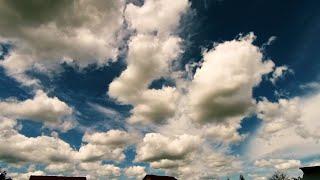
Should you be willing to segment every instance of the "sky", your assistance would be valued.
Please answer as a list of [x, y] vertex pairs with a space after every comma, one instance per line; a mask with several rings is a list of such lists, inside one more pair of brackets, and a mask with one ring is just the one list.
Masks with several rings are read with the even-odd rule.
[[0, 2], [0, 165], [14, 179], [28, 179], [30, 175], [50, 175], [85, 176], [89, 179], [141, 179], [147, 174], [171, 175], [181, 179], [237, 179], [241, 173], [246, 179], [264, 180], [276, 171], [282, 171], [292, 176], [302, 176], [298, 167], [320, 165], [320, 156], [318, 108], [320, 104], [320, 53], [318, 49], [320, 25], [320, 3], [315, 0], [306, 1], [250, 0], [88, 0], [38, 0], [26, 1], [12, 0]]

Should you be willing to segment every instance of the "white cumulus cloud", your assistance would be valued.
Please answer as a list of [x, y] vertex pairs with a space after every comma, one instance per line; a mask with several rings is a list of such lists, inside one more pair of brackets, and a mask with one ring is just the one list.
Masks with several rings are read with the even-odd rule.
[[83, 0], [78, 1], [74, 0], [66, 1], [47, 0], [47, 1], [22, 2], [18, 1], [2, 1], [0, 4], [0, 40], [12, 43], [15, 48], [0, 64], [6, 71], [6, 73], [26, 85], [31, 85], [38, 82], [26, 75], [27, 70], [36, 69], [42, 71], [53, 70], [62, 62], [68, 62], [73, 61], [81, 67], [85, 67], [89, 64], [106, 64], [111, 59], [115, 60], [118, 54], [118, 49], [121, 37], [119, 34], [124, 21], [123, 16], [123, 11], [125, 6], [125, 2], [121, 0], [111, 0], [107, 1], [99, 0], [93, 0], [89, 1]]
[[73, 111], [67, 104], [56, 97], [49, 97], [46, 93], [41, 90], [38, 90], [33, 98], [34, 99], [29, 99], [22, 101], [12, 100], [0, 101], [0, 115], [11, 118], [22, 118], [44, 123], [45, 126], [61, 128], [63, 130], [67, 130], [73, 127], [75, 122], [71, 119], [65, 117], [71, 116]]
[[145, 168], [146, 167], [138, 166], [131, 166], [127, 168], [124, 171], [126, 175], [128, 178], [139, 179], [144, 179], [142, 178], [146, 175]]

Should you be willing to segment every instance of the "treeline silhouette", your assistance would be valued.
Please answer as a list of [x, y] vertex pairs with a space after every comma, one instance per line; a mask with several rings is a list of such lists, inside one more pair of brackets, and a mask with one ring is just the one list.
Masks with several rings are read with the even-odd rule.
[[0, 180], [12, 180], [12, 178], [11, 177], [7, 177], [7, 172], [0, 169]]

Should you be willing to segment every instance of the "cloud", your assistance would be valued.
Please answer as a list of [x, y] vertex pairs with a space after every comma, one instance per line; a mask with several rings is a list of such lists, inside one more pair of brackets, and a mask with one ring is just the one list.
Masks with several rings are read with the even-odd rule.
[[166, 87], [156, 90], [152, 90], [148, 89], [148, 85], [150, 85], [152, 81], [166, 75], [169, 71], [169, 65], [180, 53], [180, 39], [175, 37], [170, 37], [163, 39], [149, 35], [138, 35], [133, 37], [129, 44], [129, 50], [127, 59], [128, 65], [126, 70], [121, 73], [120, 77], [116, 78], [109, 86], [108, 94], [122, 103], [131, 104], [135, 107], [132, 111], [133, 115], [129, 118], [129, 122], [134, 123], [143, 122], [141, 123], [160, 122], [171, 116], [172, 116], [175, 107], [174, 100], [177, 96], [177, 93], [174, 88]]
[[88, 105], [98, 112], [99, 112], [112, 119], [114, 119], [118, 120], [122, 119], [122, 115], [117, 111], [113, 109], [102, 106], [98, 104], [92, 103], [88, 103]]
[[169, 134], [183, 134], [184, 131], [194, 135], [199, 135], [205, 138], [209, 141], [217, 143], [235, 143], [244, 139], [246, 135], [240, 135], [238, 131], [242, 119], [254, 111], [256, 103], [252, 96], [253, 88], [257, 86], [262, 80], [262, 76], [273, 71], [274, 63], [270, 60], [264, 60], [262, 52], [258, 47], [252, 44], [255, 37], [252, 33], [241, 38], [216, 44], [214, 48], [203, 53], [203, 61], [197, 69], [192, 80], [184, 80], [183, 87], [177, 87], [177, 89], [184, 89], [185, 93], [180, 92], [174, 116], [167, 120], [167, 124], [159, 128], [162, 133]]
[[115, 130], [113, 129], [106, 132], [102, 132], [86, 133], [85, 134], [83, 137], [83, 141], [86, 142], [99, 145], [116, 146], [125, 146], [134, 142], [135, 140], [133, 135], [126, 132], [127, 131]]
[[248, 176], [252, 178], [254, 180], [267, 180], [268, 178], [264, 176], [262, 176], [258, 174], [248, 174]]
[[279, 99], [278, 102], [273, 102], [275, 103], [270, 102], [266, 99], [264, 99], [257, 104], [257, 112], [258, 118], [262, 119], [264, 122], [263, 132], [262, 132], [265, 137], [268, 137], [274, 133], [283, 129], [291, 127], [291, 124], [298, 124], [300, 123], [299, 118], [301, 117], [300, 100], [299, 98], [288, 99]]
[[98, 177], [102, 177], [106, 178], [106, 177], [110, 178], [114, 178], [120, 176], [121, 172], [121, 169], [111, 164], [101, 164], [101, 162], [92, 162], [88, 163], [83, 163], [79, 164], [80, 169], [86, 172], [88, 172], [91, 174], [87, 175], [88, 179], [97, 179]]
[[[235, 157], [227, 155], [224, 153], [218, 152], [210, 147], [206, 145], [202, 145], [202, 148], [199, 147], [195, 154], [190, 158], [183, 160], [171, 160], [176, 162], [177, 166], [172, 163], [170, 167], [169, 165], [169, 161], [165, 162], [165, 161], [160, 162], [162, 166], [159, 167], [164, 170], [167, 174], [172, 175], [181, 179], [201, 179], [216, 178], [237, 172], [239, 172], [242, 168], [242, 164], [240, 160]], [[155, 163], [151, 163], [151, 165], [157, 165]], [[156, 166], [151, 167], [156, 168]]]
[[146, 175], [145, 168], [146, 167], [138, 166], [133, 166], [126, 168], [124, 171], [127, 177], [129, 178], [140, 179], [144, 179], [142, 178]]
[[121, 73], [120, 77], [116, 78], [109, 86], [108, 94], [121, 103], [133, 105], [132, 116], [128, 118], [128, 122], [132, 124], [157, 124], [162, 123], [174, 115], [174, 111], [178, 94], [175, 88], [167, 87], [160, 89], [149, 89], [149, 85], [155, 80], [168, 75], [170, 71], [173, 60], [177, 59], [182, 51], [181, 46], [182, 40], [178, 37], [173, 35], [176, 28], [179, 24], [181, 16], [188, 11], [190, 5], [188, 1], [184, 0], [172, 3], [168, 1], [150, 0], [145, 0], [142, 6], [137, 6], [133, 4], [128, 4], [125, 10], [125, 18], [128, 23], [130, 28], [134, 30], [136, 34], [130, 38], [128, 47], [127, 64], [127, 68]]
[[[318, 154], [313, 149], [319, 146], [312, 144], [318, 136], [314, 123], [300, 123], [300, 114], [311, 112], [310, 108], [305, 111], [300, 109], [300, 103], [309, 107], [307, 101], [294, 99], [271, 102], [265, 99], [257, 104], [253, 97], [253, 89], [260, 84], [264, 75], [272, 73], [271, 81], [275, 83], [288, 70], [287, 66], [276, 67], [272, 61], [264, 59], [263, 50], [253, 44], [255, 37], [252, 33], [237, 39], [215, 44], [213, 48], [203, 53], [202, 62], [197, 63], [194, 75], [190, 69], [185, 72], [176, 72], [173, 64], [183, 52], [183, 41], [175, 32], [179, 25], [182, 15], [188, 12], [191, 4], [186, 0], [172, 1], [166, 0], [147, 0], [140, 6], [116, 0], [106, 1], [71, 1], [67, 2], [46, 0], [46, 4], [37, 0], [34, 4], [23, 3], [23, 7], [15, 1], [0, 3], [0, 26], [0, 39], [14, 45], [13, 49], [0, 64], [7, 74], [26, 85], [35, 85], [39, 81], [27, 75], [31, 70], [46, 73], [56, 71], [62, 62], [73, 63], [83, 69], [90, 64], [104, 65], [117, 59], [122, 43], [122, 37], [127, 25], [130, 30], [128, 40], [126, 61], [127, 67], [109, 86], [108, 95], [121, 104], [132, 105], [131, 114], [127, 119], [130, 128], [137, 130], [131, 124], [158, 125], [151, 129], [147, 125], [143, 141], [135, 134], [121, 130], [111, 130], [104, 132], [85, 132], [79, 150], [73, 148], [55, 133], [50, 136], [27, 137], [19, 133], [16, 121], [11, 119], [29, 119], [34, 121], [43, 122], [45, 126], [71, 128], [71, 124], [64, 118], [72, 115], [73, 109], [56, 97], [50, 97], [42, 91], [38, 91], [34, 98], [23, 101], [0, 101], [1, 116], [0, 127], [0, 142], [8, 145], [9, 149], [0, 147], [0, 158], [11, 164], [23, 164], [27, 162], [44, 165], [44, 173], [73, 174], [88, 175], [88, 178], [96, 179], [100, 177], [117, 178], [121, 175], [121, 169], [114, 165], [104, 163], [111, 161], [118, 164], [125, 159], [125, 149], [132, 144], [136, 145], [136, 162], [150, 163], [151, 168], [164, 170], [166, 174], [171, 174], [182, 179], [191, 179], [210, 178], [229, 174], [243, 169], [240, 157], [231, 155], [230, 144], [237, 143], [247, 136], [239, 133], [242, 119], [257, 109], [258, 117], [264, 120], [260, 134], [271, 135], [270, 139], [264, 139], [257, 135], [250, 144], [250, 152], [254, 151], [253, 158], [268, 156], [267, 162], [272, 161], [277, 169], [287, 169], [299, 165], [298, 161], [280, 161], [280, 158], [269, 158], [273, 153], [280, 154], [285, 150], [292, 149], [296, 152], [298, 144], [306, 140], [312, 154]], [[145, 168], [141, 166], [132, 166], [123, 169], [124, 174], [130, 178], [142, 178], [145, 174]], [[155, 80], [169, 77], [176, 80], [175, 87], [164, 86], [158, 89], [149, 87]], [[113, 118], [120, 118], [118, 112], [90, 103], [92, 108]], [[41, 16], [36, 15], [32, 12], [39, 12]]]
[[69, 162], [73, 159], [74, 151], [69, 144], [57, 138], [46, 136], [31, 137], [27, 137], [19, 133], [15, 128], [16, 123], [10, 119], [0, 119], [0, 129], [3, 129], [0, 133], [0, 143], [4, 145], [0, 147], [0, 159], [5, 162], [14, 164], [29, 163], [40, 163], [63, 162]]
[[69, 172], [69, 173], [73, 171], [74, 171], [75, 167], [76, 166], [72, 163], [52, 163], [50, 164], [45, 167], [45, 171], [47, 172], [54, 173], [62, 173]]
[[282, 170], [295, 169], [300, 167], [301, 166], [301, 162], [299, 160], [295, 160], [277, 159], [272, 159], [264, 160], [266, 159], [262, 159], [260, 160], [256, 160], [254, 163], [254, 165], [260, 168], [271, 167], [272, 167], [278, 170]]
[[139, 161], [150, 161], [148, 162], [157, 161], [163, 159], [183, 159], [192, 152], [200, 145], [202, 140], [199, 137], [190, 135], [182, 135], [175, 137], [170, 138], [162, 135], [158, 133], [149, 133], [145, 135], [142, 143], [137, 147], [137, 151], [136, 160]]
[[293, 71], [286, 66], [279, 66], [278, 68], [277, 66], [272, 74], [272, 76], [270, 80], [273, 84], [274, 84], [287, 73], [291, 73], [289, 72], [293, 73]]
[[55, 128], [59, 128], [63, 130], [68, 130], [73, 127], [75, 122], [71, 119], [66, 118], [71, 116], [73, 112], [72, 108], [67, 105], [67, 104], [56, 97], [49, 97], [46, 93], [41, 90], [38, 90], [33, 98], [34, 99], [29, 99], [22, 101], [10, 100], [4, 101], [0, 101], [0, 115], [11, 118], [27, 119], [39, 122], [41, 122], [46, 126]]
[[[131, 139], [135, 139], [135, 137], [123, 131], [117, 130], [111, 130], [105, 133], [86, 133], [83, 138], [83, 142], [90, 142], [82, 145], [79, 150], [72, 148], [70, 144], [58, 138], [58, 136], [54, 137], [42, 135], [35, 137], [28, 137], [18, 132], [18, 124], [14, 119], [2, 118], [0, 121], [0, 143], [5, 145], [0, 147], [0, 160], [8, 165], [17, 166], [29, 164], [38, 165], [44, 165], [44, 172], [51, 174], [57, 174], [90, 175], [91, 179], [96, 179], [101, 176], [106, 177], [116, 177], [120, 175], [120, 168], [116, 167], [117, 166], [101, 163], [105, 160], [111, 160], [120, 161], [124, 159], [124, 154], [123, 152], [127, 145], [132, 144]], [[16, 173], [15, 176], [20, 177], [26, 177], [31, 174]]]
[[[301, 96], [298, 102], [296, 97], [288, 100], [281, 100], [277, 103], [261, 103], [266, 105], [264, 109], [264, 118], [274, 123], [274, 120], [284, 122], [285, 126], [279, 130], [277, 127], [275, 132], [274, 130], [271, 137], [268, 132], [264, 131], [265, 127], [268, 126], [269, 121], [259, 129], [257, 134], [252, 139], [248, 146], [247, 153], [251, 159], [266, 158], [287, 158], [294, 157], [297, 159], [302, 159], [319, 155], [319, 151], [316, 150], [320, 148], [320, 146], [318, 142], [319, 134], [317, 130], [320, 125], [318, 118], [318, 109], [320, 101], [319, 92], [306, 96]], [[263, 137], [269, 137], [267, 138], [261, 138]]]
[[107, 146], [98, 145], [92, 144], [87, 144], [80, 147], [79, 152], [76, 157], [80, 160], [86, 162], [93, 162], [98, 161], [102, 159], [114, 160], [115, 161], [120, 161], [124, 160], [125, 156], [123, 152], [124, 149], [122, 148], [111, 148]]
[[207, 128], [203, 128], [205, 129], [205, 134], [207, 137], [208, 138], [212, 138], [220, 140], [223, 142], [238, 142], [242, 140], [247, 136], [243, 135], [240, 135], [237, 130], [238, 129], [240, 128], [240, 125], [236, 126], [238, 125], [224, 125], [218, 124], [220, 125], [216, 125], [208, 126]]
[[213, 146], [206, 142], [200, 136], [186, 134], [171, 136], [166, 136], [159, 133], [147, 133], [140, 144], [137, 145], [136, 156], [135, 161], [149, 162], [152, 168], [164, 170], [166, 174], [174, 176], [180, 179], [199, 179], [207, 177], [214, 177], [238, 171], [241, 167], [241, 161], [235, 157], [228, 155], [226, 151]]
[[174, 88], [170, 87], [163, 87], [163, 88], [159, 90], [153, 89], [147, 90], [142, 93], [141, 103], [140, 101], [137, 105], [133, 106], [135, 107], [131, 110], [132, 115], [128, 120], [129, 123], [134, 124], [140, 123], [142, 124], [155, 123], [160, 124], [166, 121], [166, 120], [174, 115], [176, 107], [176, 100], [178, 99], [179, 95], [178, 91]]
[[116, 130], [110, 130], [106, 132], [96, 132], [91, 134], [87, 133], [83, 136], [83, 142], [87, 142], [87, 144], [84, 144], [80, 147], [79, 152], [76, 156], [76, 158], [82, 161], [87, 162], [92, 162], [106, 159], [111, 160], [120, 161], [124, 160], [125, 156], [123, 152], [126, 146], [131, 145], [129, 144], [134, 144], [136, 136], [130, 134], [124, 131]]
[[190, 5], [188, 0], [182, 0], [173, 2], [168, 0], [146, 0], [141, 7], [130, 4], [126, 7], [125, 16], [131, 27], [139, 32], [143, 32], [142, 33], [158, 31], [158, 33], [169, 33], [176, 28], [179, 23], [182, 14], [184, 14], [188, 9]]
[[44, 172], [40, 170], [36, 170], [34, 171], [23, 173], [10, 173], [10, 177], [14, 179], [25, 180], [29, 180], [30, 176], [33, 175], [42, 176], [40, 175], [45, 175], [45, 172]]
[[259, 48], [253, 45], [252, 43], [255, 38], [254, 34], [250, 34], [237, 40], [228, 41], [216, 45], [214, 48], [203, 54], [203, 60], [202, 67], [198, 68], [195, 73], [190, 88], [190, 103], [192, 108], [191, 112], [194, 120], [201, 123], [222, 122], [228, 118], [246, 114], [254, 105], [254, 101], [252, 98], [252, 89], [261, 82], [263, 75], [272, 71], [274, 64], [271, 60], [263, 61], [263, 55]]
[[[121, 42], [121, 29], [124, 21], [123, 16], [123, 11], [125, 6], [125, 2], [121, 0], [101, 1], [102, 0], [82, 1], [78, 1], [72, 0], [67, 2], [52, 0], [45, 1], [23, 2], [17, 1], [1, 2], [0, 7], [0, 36], [2, 40], [14, 44], [14, 49], [4, 61], [1, 61], [0, 65], [5, 68], [7, 74], [15, 78], [22, 83], [26, 85], [30, 85], [32, 80], [25, 73], [30, 69], [46, 70], [44, 71], [55, 69], [62, 62], [73, 62], [81, 67], [85, 67], [89, 64], [96, 63], [100, 65], [105, 64], [111, 59], [115, 60], [119, 52], [118, 48]], [[22, 81], [27, 78], [30, 81]]]
[[[106, 149], [101, 148], [94, 144], [88, 144], [80, 148], [79, 151], [70, 147], [71, 145], [56, 137], [43, 136], [33, 137], [27, 137], [19, 133], [15, 128], [17, 125], [15, 120], [7, 119], [2, 119], [0, 122], [0, 143], [6, 145], [0, 147], [0, 159], [4, 162], [14, 166], [19, 165], [31, 164], [35, 165], [37, 164], [44, 165], [43, 171], [37, 170], [31, 171], [27, 173], [11, 173], [15, 178], [24, 179], [28, 179], [30, 175], [37, 175], [50, 174], [63, 175], [86, 176], [90, 179], [97, 179], [101, 177], [107, 177], [111, 179], [119, 177], [121, 173], [121, 169], [111, 164], [105, 164], [101, 162], [104, 160], [122, 160], [124, 159], [123, 149], [119, 148], [121, 142], [117, 141], [108, 141], [108, 145], [112, 145], [111, 147], [105, 146]], [[95, 156], [95, 159], [91, 161], [85, 158], [78, 158], [83, 156], [82, 148], [84, 147], [88, 149], [88, 147], [96, 146], [89, 151], [91, 158]], [[95, 155], [97, 154], [102, 156], [97, 157]]]
[[181, 162], [173, 160], [166, 159], [162, 159], [159, 161], [152, 162], [150, 163], [151, 167], [152, 167], [156, 169], [170, 169], [177, 168], [181, 163]]
[[179, 42], [180, 44], [180, 39], [176, 37], [169, 37], [165, 39], [161, 39], [157, 37], [150, 35], [138, 35], [133, 37], [129, 43], [129, 50], [127, 60], [128, 65], [126, 70], [123, 71], [120, 76], [112, 82], [109, 86], [109, 95], [124, 103], [128, 103], [138, 101], [142, 92], [147, 89], [152, 80], [160, 78], [168, 73], [169, 66], [171, 61], [175, 59], [179, 55], [180, 49]]
[[311, 82], [308, 83], [304, 84], [303, 84], [299, 86], [301, 89], [307, 89], [316, 90], [320, 89], [320, 83], [315, 81]]

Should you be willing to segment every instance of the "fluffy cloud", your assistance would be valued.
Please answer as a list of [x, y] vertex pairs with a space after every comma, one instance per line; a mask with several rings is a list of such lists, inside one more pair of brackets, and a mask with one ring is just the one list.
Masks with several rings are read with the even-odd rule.
[[89, 173], [89, 175], [87, 175], [88, 179], [99, 179], [97, 178], [102, 177], [106, 178], [106, 177], [110, 178], [114, 178], [120, 176], [121, 172], [121, 169], [111, 164], [103, 164], [100, 162], [92, 162], [88, 163], [83, 163], [79, 164], [80, 169], [84, 171]]
[[169, 0], [145, 0], [143, 5], [141, 7], [130, 4], [126, 7], [125, 16], [131, 27], [139, 32], [151, 32], [158, 31], [158, 33], [166, 33], [170, 32], [178, 26], [179, 22], [182, 14], [186, 12], [190, 6], [188, 0], [181, 0], [173, 2]]
[[14, 179], [25, 180], [29, 180], [29, 179], [31, 175], [36, 175], [40, 176], [41, 175], [45, 175], [45, 172], [44, 172], [40, 170], [34, 170], [34, 171], [23, 173], [10, 173], [10, 177]]
[[124, 131], [116, 130], [110, 130], [107, 132], [96, 132], [91, 134], [87, 133], [85, 134], [83, 138], [83, 142], [87, 142], [87, 144], [82, 145], [79, 150], [79, 152], [76, 156], [76, 158], [82, 160], [80, 161], [88, 162], [92, 162], [106, 159], [111, 160], [121, 161], [124, 160], [125, 156], [123, 152], [126, 146], [131, 145], [129, 144], [134, 144], [136, 135], [134, 136]]
[[[2, 118], [0, 121], [0, 143], [6, 145], [0, 147], [0, 157], [1, 161], [13, 166], [20, 165], [24, 165], [29, 163], [45, 165], [44, 171], [53, 174], [67, 174], [80, 175], [84, 176], [89, 174], [92, 179], [96, 179], [101, 176], [106, 177], [116, 177], [120, 175], [120, 168], [113, 165], [105, 164], [102, 163], [103, 160], [123, 160], [124, 156], [123, 151], [126, 146], [134, 136], [129, 136], [129, 134], [123, 131], [115, 130], [111, 130], [105, 133], [93, 133], [84, 135], [83, 142], [91, 142], [83, 146], [78, 150], [74, 149], [66, 142], [56, 137], [52, 137], [43, 135], [36, 137], [27, 137], [19, 133], [17, 122], [14, 120], [6, 118]], [[28, 177], [31, 173], [27, 174], [16, 173], [14, 177]], [[103, 137], [102, 141], [98, 140]]]
[[127, 177], [129, 178], [140, 179], [144, 179], [142, 178], [146, 175], [145, 168], [141, 166], [133, 166], [126, 168], [124, 171]]
[[192, 81], [185, 80], [184, 87], [188, 93], [180, 93], [174, 117], [168, 120], [168, 124], [159, 128], [162, 133], [169, 134], [180, 134], [187, 132], [196, 135], [200, 135], [210, 141], [228, 143], [233, 143], [238, 142], [244, 139], [246, 135], [240, 135], [238, 131], [242, 119], [251, 112], [254, 112], [256, 104], [252, 96], [253, 88], [261, 82], [263, 75], [272, 72], [274, 64], [271, 60], [264, 60], [262, 52], [258, 47], [252, 44], [255, 37], [252, 33], [248, 35], [234, 40], [216, 44], [214, 48], [208, 51], [203, 54], [203, 62], [196, 71]]
[[237, 130], [238, 128], [239, 130], [240, 126], [239, 124], [232, 125], [228, 125], [218, 124], [219, 125], [206, 126], [208, 127], [203, 129], [205, 129], [205, 134], [207, 138], [213, 138], [219, 140], [220, 140], [223, 142], [238, 142], [244, 139], [245, 137], [245, 135], [240, 135]]
[[299, 119], [301, 115], [300, 104], [300, 100], [297, 98], [296, 98], [288, 100], [286, 99], [279, 99], [278, 102], [273, 102], [275, 103], [270, 102], [266, 99], [264, 99], [257, 104], [257, 113], [258, 117], [262, 119], [264, 121], [263, 132], [261, 133], [267, 137], [272, 134], [280, 130], [282, 130], [286, 128], [291, 127], [291, 124], [300, 124]]
[[256, 160], [254, 163], [254, 165], [261, 168], [266, 167], [273, 167], [278, 170], [286, 170], [295, 168], [299, 168], [301, 166], [301, 162], [299, 160], [295, 160], [277, 159], [272, 159], [264, 160], [266, 159], [262, 159], [260, 160]]
[[201, 67], [197, 69], [192, 82], [190, 90], [190, 100], [192, 107], [192, 115], [195, 120], [202, 123], [213, 122], [222, 122], [227, 118], [245, 114], [254, 104], [252, 97], [252, 89], [259, 84], [264, 74], [271, 72], [274, 64], [271, 60], [263, 61], [263, 56], [259, 48], [253, 45], [252, 43], [255, 37], [252, 33], [246, 36], [237, 40], [227, 41], [217, 45], [211, 50], [205, 53], [204, 54], [203, 62]]
[[172, 116], [175, 107], [174, 100], [177, 96], [177, 93], [174, 88], [167, 87], [157, 90], [148, 89], [148, 85], [154, 80], [166, 75], [168, 73], [170, 63], [180, 54], [180, 39], [175, 37], [169, 37], [165, 39], [161, 39], [157, 37], [149, 35], [137, 35], [130, 41], [127, 61], [128, 63], [127, 69], [116, 79], [110, 84], [108, 94], [122, 103], [131, 104], [135, 107], [132, 111], [133, 115], [128, 121], [134, 123], [140, 122], [144, 123], [153, 122], [160, 122], [169, 117]]
[[[172, 162], [167, 161], [167, 162], [163, 161], [159, 162], [159, 168], [163, 169], [168, 174], [172, 175], [181, 179], [200, 179], [217, 178], [223, 176], [227, 176], [227, 175], [235, 172], [239, 172], [240, 169], [242, 169], [242, 164], [236, 157], [225, 155], [227, 154], [217, 152], [210, 147], [205, 145], [198, 149], [197, 153], [191, 158], [186, 159], [182, 161], [180, 159], [179, 161], [175, 160], [171, 160]], [[157, 168], [157, 166], [153, 166], [158, 164], [151, 163], [153, 168]], [[176, 164], [172, 163], [175, 162]]]
[[51, 127], [55, 127], [59, 128], [63, 130], [67, 130], [73, 127], [74, 123], [71, 119], [66, 119], [66, 117], [71, 115], [73, 111], [71, 107], [70, 107], [64, 102], [60, 100], [56, 97], [49, 97], [44, 91], [38, 90], [35, 95], [33, 99], [28, 99], [24, 101], [9, 100], [5, 101], [0, 101], [0, 115], [11, 118], [18, 118], [29, 119], [35, 121], [44, 123], [44, 125]]
[[189, 135], [184, 134], [179, 136], [170, 138], [162, 135], [158, 133], [149, 133], [145, 135], [142, 143], [137, 147], [137, 152], [136, 161], [157, 161], [163, 159], [184, 159], [188, 155], [194, 151], [202, 143], [200, 137]]
[[181, 39], [174, 37], [170, 37], [166, 39], [161, 39], [157, 37], [150, 35], [138, 35], [133, 37], [129, 44], [129, 50], [127, 60], [128, 65], [126, 70], [122, 72], [119, 78], [115, 79], [109, 86], [109, 95], [119, 100], [120, 102], [127, 103], [131, 102], [133, 104], [141, 98], [142, 93], [154, 79], [157, 79], [165, 75], [168, 73], [169, 63], [173, 60], [179, 55], [180, 50], [179, 44]]
[[159, 161], [157, 161], [150, 163], [151, 167], [155, 168], [156, 169], [170, 169], [178, 167], [180, 164], [181, 166], [181, 162], [173, 160], [166, 159], [162, 159]]
[[132, 115], [128, 120], [129, 123], [136, 124], [164, 123], [168, 118], [173, 117], [178, 93], [175, 88], [167, 87], [155, 90], [148, 87], [153, 81], [169, 74], [172, 61], [176, 59], [181, 52], [181, 40], [179, 37], [172, 35], [179, 24], [182, 14], [186, 13], [189, 7], [189, 2], [185, 0], [174, 2], [154, 0], [146, 0], [142, 6], [137, 6], [133, 4], [128, 4], [125, 11], [125, 18], [131, 28], [137, 32], [131, 39], [128, 48], [127, 65], [127, 69], [116, 79], [110, 84], [108, 94], [122, 103], [133, 105]]
[[74, 164], [72, 163], [51, 163], [45, 167], [45, 171], [52, 173], [59, 173], [72, 172], [75, 168]]
[[199, 136], [183, 134], [184, 135], [167, 136], [157, 133], [150, 133], [145, 135], [143, 141], [137, 147], [136, 161], [140, 161], [149, 162], [152, 168], [164, 170], [166, 174], [174, 176], [180, 179], [197, 179], [220, 176], [235, 172], [241, 169], [241, 162], [235, 157], [227, 155], [225, 150], [213, 147], [207, 143], [201, 138]]
[[15, 48], [13, 52], [0, 63], [5, 69], [8, 74], [14, 77], [22, 83], [29, 85], [33, 83], [29, 81], [22, 81], [26, 79], [33, 81], [25, 75], [25, 72], [34, 68], [40, 70], [49, 70], [54, 68], [63, 61], [68, 62], [72, 61], [82, 67], [95, 63], [100, 64], [106, 64], [111, 59], [115, 59], [118, 54], [118, 49], [120, 36], [119, 32], [123, 23], [123, 11], [125, 6], [125, 2], [121, 0], [113, 0], [109, 1], [97, 0], [87, 1], [83, 0], [77, 1], [72, 0], [67, 2], [51, 0], [43, 1], [27, 2], [13, 1], [7, 2], [3, 1], [0, 5], [0, 36], [2, 41], [8, 41], [14, 44]]
[[[319, 151], [316, 150], [320, 148], [318, 141], [319, 135], [317, 130], [320, 125], [318, 118], [318, 109], [320, 101], [320, 97], [319, 92], [314, 94], [300, 97], [298, 102], [296, 98], [285, 100], [281, 100], [277, 103], [263, 102], [265, 108], [263, 114], [263, 118], [269, 120], [273, 123], [274, 119], [278, 121], [285, 121], [286, 126], [273, 132], [271, 136], [264, 130], [268, 123], [262, 125], [257, 134], [248, 145], [247, 152], [250, 158], [254, 159], [263, 158], [286, 158], [295, 157], [296, 159], [300, 159], [317, 156], [319, 155]], [[267, 138], [261, 138], [261, 137], [270, 136]], [[266, 135], [262, 134], [266, 133]]]
[[123, 148], [111, 148], [107, 146], [98, 145], [92, 144], [85, 144], [87, 145], [83, 145], [79, 150], [79, 153], [77, 154], [77, 158], [82, 161], [87, 162], [92, 162], [97, 161], [102, 159], [106, 159], [120, 161], [124, 160], [125, 156], [123, 153]]
[[0, 143], [6, 145], [0, 147], [0, 159], [5, 162], [16, 164], [29, 162], [38, 163], [64, 162], [70, 162], [74, 155], [74, 151], [69, 144], [57, 138], [46, 136], [31, 137], [27, 137], [19, 133], [15, 128], [15, 124], [14, 120], [8, 119], [0, 119], [0, 126], [2, 130], [0, 133]]
[[166, 121], [168, 118], [173, 116], [175, 112], [176, 106], [176, 100], [178, 99], [179, 95], [178, 91], [174, 88], [170, 87], [163, 87], [163, 88], [159, 90], [153, 89], [147, 90], [142, 93], [141, 103], [140, 101], [131, 111], [133, 115], [128, 119], [128, 122], [134, 124], [139, 123], [143, 124], [152, 123], [157, 123], [159, 124]]

